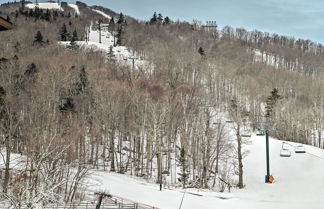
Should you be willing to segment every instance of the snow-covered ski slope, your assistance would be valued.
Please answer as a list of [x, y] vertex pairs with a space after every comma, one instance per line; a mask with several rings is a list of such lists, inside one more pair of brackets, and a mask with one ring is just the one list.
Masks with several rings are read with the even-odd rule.
[[[64, 10], [61, 6], [61, 5], [55, 2], [42, 2], [38, 3], [38, 8], [43, 9], [57, 10], [64, 11]], [[79, 7], [75, 4], [69, 4], [67, 5], [76, 11], [74, 12], [78, 15], [80, 15]], [[25, 7], [32, 9], [33, 9], [37, 6], [36, 3], [29, 3], [25, 5], [27, 6]]]
[[93, 11], [99, 14], [108, 19], [112, 19], [110, 18], [112, 17], [107, 14], [99, 10], [93, 9], [92, 8]]
[[[63, 9], [60, 4], [53, 2], [40, 2], [42, 3], [38, 3], [38, 7], [41, 9], [51, 9], [63, 11]], [[37, 6], [36, 3], [29, 3], [25, 5], [27, 6], [25, 7], [32, 9], [33, 9]]]
[[69, 2], [68, 6], [74, 9], [77, 15], [80, 15], [80, 11], [78, 5], [74, 4], [70, 4]]
[[[281, 141], [270, 138], [270, 155], [271, 173], [275, 179], [274, 184], [268, 184], [264, 183], [264, 178], [266, 171], [265, 142], [265, 136], [259, 136], [253, 135], [251, 139], [252, 143], [245, 147], [251, 152], [244, 160], [244, 178], [246, 186], [243, 190], [235, 190], [230, 193], [225, 193], [202, 191], [197, 191], [197, 189], [188, 189], [181, 209], [324, 209], [324, 180], [323, 176], [324, 172], [324, 151], [314, 147], [306, 146], [306, 154], [295, 154], [293, 146], [288, 146], [292, 154], [290, 158], [284, 158], [280, 157]], [[155, 206], [162, 209], [175, 209], [179, 207], [183, 194], [183, 190], [171, 190], [165, 189], [160, 193], [158, 185], [148, 183], [141, 179], [113, 173], [94, 171], [90, 179], [93, 185], [89, 187], [89, 191], [108, 191], [112, 194], [143, 203]], [[298, 144], [290, 143], [294, 145]]]
[[[144, 60], [135, 52], [130, 51], [126, 46], [114, 46], [114, 37], [111, 33], [106, 30], [102, 30], [101, 33], [97, 30], [94, 30], [90, 29], [90, 33], [88, 34], [89, 38], [89, 42], [83, 41], [77, 41], [78, 45], [82, 46], [88, 49], [91, 49], [104, 52], [108, 54], [110, 52], [110, 48], [112, 47], [112, 51], [115, 57], [119, 64], [129, 66], [135, 69], [137, 69], [140, 67], [144, 69], [149, 68], [150, 68], [148, 63]], [[59, 42], [64, 45], [69, 44], [69, 42]], [[99, 43], [99, 34], [102, 34], [101, 35], [101, 43]], [[115, 44], [117, 40], [117, 38], [116, 37], [115, 40]]]

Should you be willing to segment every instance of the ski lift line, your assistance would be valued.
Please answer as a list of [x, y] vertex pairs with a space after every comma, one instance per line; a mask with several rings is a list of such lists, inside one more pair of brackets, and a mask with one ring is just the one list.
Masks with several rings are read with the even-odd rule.
[[[308, 151], [309, 152], [305, 152], [308, 154], [314, 157], [316, 157], [320, 159], [324, 160], [324, 158], [317, 155], [313, 154]], [[287, 142], [282, 142], [289, 145], [293, 147], [294, 148], [295, 148], [299, 145], [293, 145]]]
[[186, 193], [187, 189], [185, 189], [185, 191], [182, 197], [182, 199], [180, 204], [179, 209], [181, 209], [184, 198], [184, 197]]
[[307, 152], [307, 154], [312, 155], [310, 156], [316, 157], [322, 160], [324, 160], [324, 158], [321, 157], [317, 155]]

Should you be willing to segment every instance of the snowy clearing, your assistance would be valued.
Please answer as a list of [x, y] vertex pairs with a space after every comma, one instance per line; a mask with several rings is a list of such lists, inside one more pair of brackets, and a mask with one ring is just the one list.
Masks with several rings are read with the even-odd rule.
[[[60, 4], [52, 2], [45, 2], [43, 3], [38, 3], [38, 7], [41, 9], [52, 9], [57, 10], [64, 11]], [[36, 3], [30, 3], [26, 4], [26, 7], [31, 9], [35, 9], [33, 8], [37, 7]]]
[[[116, 37], [114, 41], [114, 36], [109, 32], [106, 30], [102, 30], [101, 33], [101, 43], [99, 43], [99, 34], [100, 34], [98, 30], [93, 30], [91, 26], [90, 29], [90, 33], [88, 34], [89, 38], [89, 41], [77, 41], [77, 44], [82, 47], [83, 47], [97, 51], [101, 51], [107, 53], [107, 56], [110, 52], [111, 47], [114, 58], [119, 64], [123, 65], [128, 66], [135, 69], [144, 68], [147, 70], [151, 68], [146, 60], [142, 59], [142, 57], [135, 52], [131, 52], [126, 46], [114, 46], [114, 42], [116, 43], [117, 39]], [[58, 42], [61, 44], [65, 46], [69, 44], [71, 42]]]
[[[223, 193], [193, 189], [188, 189], [182, 206], [183, 209], [213, 209], [217, 208], [226, 209], [289, 209], [287, 208], [302, 209], [308, 208], [315, 209], [322, 209], [324, 202], [322, 195], [324, 191], [324, 179], [321, 177], [324, 172], [324, 151], [320, 149], [310, 146], [305, 146], [307, 153], [295, 153], [294, 149], [299, 144], [295, 143], [289, 143], [285, 148], [289, 149], [292, 153], [290, 158], [284, 158], [280, 157], [280, 152], [282, 145], [282, 141], [276, 140], [270, 138], [270, 157], [271, 173], [275, 179], [274, 184], [268, 184], [264, 183], [264, 178], [266, 173], [265, 136], [260, 136], [252, 135], [252, 144], [246, 146], [250, 153], [244, 160], [244, 178], [246, 186], [242, 191], [236, 189], [230, 193]], [[173, 209], [179, 207], [184, 191], [180, 189], [164, 189], [161, 193], [157, 184], [148, 183], [142, 179], [119, 174], [99, 171], [94, 171], [89, 180], [92, 185], [88, 187], [89, 192], [100, 191], [108, 191], [112, 194], [135, 201], [158, 207], [162, 209]]]
[[77, 15], [80, 15], [80, 11], [78, 6], [74, 4], [68, 4], [68, 6], [74, 9]]
[[112, 17], [103, 12], [99, 10], [93, 9], [92, 8], [93, 11], [99, 14], [108, 19], [112, 19], [110, 18]]

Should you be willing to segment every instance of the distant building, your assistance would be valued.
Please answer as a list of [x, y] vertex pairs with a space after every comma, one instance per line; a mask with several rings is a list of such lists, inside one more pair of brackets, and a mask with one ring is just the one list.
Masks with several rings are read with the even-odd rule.
[[13, 24], [5, 19], [1, 17], [0, 18], [0, 31], [9, 30], [13, 28]]

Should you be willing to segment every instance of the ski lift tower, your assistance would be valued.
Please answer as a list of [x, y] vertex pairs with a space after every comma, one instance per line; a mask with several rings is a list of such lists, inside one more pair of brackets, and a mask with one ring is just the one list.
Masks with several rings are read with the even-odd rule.
[[213, 37], [216, 38], [217, 38], [217, 26], [218, 28], [216, 21], [208, 21], [207, 20], [206, 25], [201, 26], [206, 29], [207, 32], [212, 32]]
[[276, 131], [276, 128], [274, 123], [272, 122], [262, 122], [264, 123], [259, 123], [258, 128], [258, 130], [265, 133], [266, 139], [266, 159], [267, 173], [265, 177], [265, 183], [272, 183], [274, 178], [273, 177], [270, 173], [270, 164], [269, 147], [269, 133], [272, 132]]

